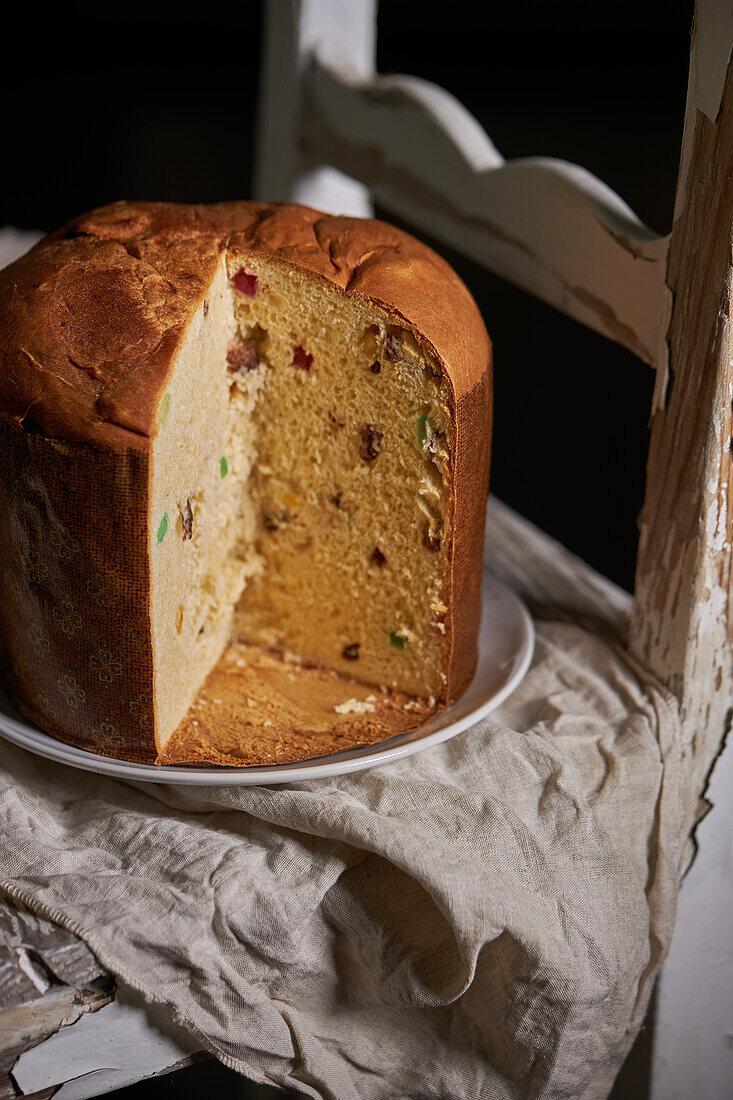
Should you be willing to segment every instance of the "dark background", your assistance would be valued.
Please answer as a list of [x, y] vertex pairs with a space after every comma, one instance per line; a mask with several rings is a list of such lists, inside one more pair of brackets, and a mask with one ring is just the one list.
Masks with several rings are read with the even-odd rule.
[[[250, 197], [262, 3], [245, 2], [234, 8], [170, 6], [162, 17], [154, 5], [138, 10], [118, 7], [110, 18], [94, 18], [86, 7], [72, 4], [64, 25], [30, 24], [22, 38], [33, 46], [3, 64], [5, 165], [0, 223], [49, 231], [87, 208], [120, 198], [208, 201]], [[666, 234], [671, 225], [687, 73], [692, 3], [520, 4], [481, 7], [457, 0], [441, 5], [384, 0], [380, 9], [378, 63], [380, 71], [404, 71], [435, 80], [457, 95], [484, 125], [504, 156], [551, 155], [581, 163], [612, 186], [652, 228]], [[495, 346], [496, 395], [493, 491], [626, 588], [633, 586], [637, 515], [642, 502], [652, 371], [634, 357], [437, 245], [457, 268], [477, 297]]]
[[[102, 19], [80, 4], [67, 6], [63, 24], [35, 18], [5, 46], [2, 79], [4, 152], [0, 224], [52, 230], [85, 209], [120, 198], [208, 201], [250, 197], [262, 3], [244, 2], [237, 6], [114, 8]], [[550, 155], [578, 162], [607, 181], [655, 231], [670, 230], [684, 108], [692, 3], [512, 4], [485, 6], [458, 1], [437, 5], [384, 0], [380, 8], [378, 66], [381, 71], [403, 71], [435, 80], [458, 96], [477, 117], [505, 156]], [[437, 244], [437, 248], [456, 266], [478, 300], [494, 343], [496, 402], [493, 491], [625, 587], [632, 588], [638, 512], [642, 502], [653, 372], [632, 356]], [[201, 1066], [160, 1082], [136, 1086], [135, 1095], [186, 1094], [186, 1079], [199, 1092], [210, 1067]], [[212, 1083], [223, 1095], [245, 1095], [239, 1088]]]

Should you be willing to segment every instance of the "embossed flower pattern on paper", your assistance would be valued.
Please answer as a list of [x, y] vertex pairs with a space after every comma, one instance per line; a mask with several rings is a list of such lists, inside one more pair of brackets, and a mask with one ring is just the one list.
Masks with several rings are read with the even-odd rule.
[[44, 690], [36, 696], [38, 705], [42, 713], [47, 714], [52, 710], [52, 704], [49, 696]]
[[63, 633], [71, 637], [79, 630], [82, 625], [82, 618], [69, 598], [63, 598], [59, 605], [53, 608], [53, 617], [54, 621]]
[[92, 733], [93, 741], [95, 746], [108, 749], [119, 749], [123, 744], [124, 740], [121, 734], [117, 732], [113, 724], [107, 721], [103, 721], [93, 728]]
[[74, 556], [80, 552], [80, 546], [79, 542], [63, 529], [52, 528], [49, 534], [50, 543], [58, 559], [64, 562], [70, 561]]
[[86, 587], [87, 594], [99, 608], [106, 609], [110, 608], [114, 602], [114, 594], [111, 581], [107, 576], [100, 574], [95, 574], [88, 579]]
[[152, 701], [149, 696], [142, 694], [136, 698], [131, 700], [129, 704], [129, 710], [132, 717], [137, 720], [141, 729], [148, 732], [152, 727]]
[[92, 654], [89, 659], [90, 668], [96, 673], [100, 681], [107, 683], [111, 683], [122, 674], [122, 663], [116, 655], [110, 651], [100, 647], [95, 654]]
[[86, 699], [86, 693], [78, 684], [76, 678], [68, 674], [64, 674], [57, 679], [57, 686], [59, 691], [69, 706], [76, 709], [84, 703]]
[[25, 563], [25, 569], [27, 578], [30, 583], [39, 582], [45, 579], [49, 570], [48, 563], [43, 556], [38, 548], [31, 547], [28, 551]]
[[50, 640], [39, 623], [34, 623], [29, 630], [29, 640], [34, 652], [38, 658], [42, 658], [47, 657], [50, 652]]

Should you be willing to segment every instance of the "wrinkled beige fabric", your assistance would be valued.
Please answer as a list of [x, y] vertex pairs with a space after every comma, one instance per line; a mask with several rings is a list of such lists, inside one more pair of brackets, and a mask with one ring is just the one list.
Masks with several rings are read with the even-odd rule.
[[677, 704], [613, 649], [575, 626], [539, 623], [535, 663], [521, 686], [499, 712], [454, 739], [405, 760], [360, 774], [271, 788], [188, 788], [129, 784], [60, 767], [3, 743], [0, 749], [0, 875], [5, 891], [82, 934], [104, 964], [193, 1029], [220, 1058], [251, 1076], [331, 1100], [605, 1097], [641, 1023], [654, 976], [669, 945], [674, 917], [681, 836]]

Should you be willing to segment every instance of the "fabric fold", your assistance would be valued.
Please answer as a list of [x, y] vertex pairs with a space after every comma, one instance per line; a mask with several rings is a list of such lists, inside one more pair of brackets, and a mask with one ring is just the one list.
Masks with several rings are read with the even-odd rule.
[[652, 982], [671, 941], [681, 843], [679, 736], [676, 702], [617, 649], [573, 625], [540, 623], [534, 663], [523, 683], [500, 711], [444, 744], [369, 772], [267, 788], [201, 788], [125, 783], [60, 767], [4, 743], [0, 751], [0, 877], [6, 892], [79, 932], [106, 966], [196, 1033], [216, 1055], [244, 1073], [317, 1098], [582, 1098], [606, 1096], [643, 1018]]

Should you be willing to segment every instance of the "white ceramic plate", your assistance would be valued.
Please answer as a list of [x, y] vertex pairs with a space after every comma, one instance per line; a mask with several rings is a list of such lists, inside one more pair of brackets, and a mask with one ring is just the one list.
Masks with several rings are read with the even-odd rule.
[[272, 766], [218, 767], [153, 766], [109, 758], [66, 745], [26, 723], [0, 693], [0, 736], [37, 754], [70, 766], [130, 780], [192, 785], [268, 785], [354, 772], [410, 755], [453, 737], [492, 711], [511, 694], [522, 680], [530, 664], [534, 647], [534, 629], [532, 619], [520, 599], [485, 570], [482, 591], [482, 619], [477, 670], [471, 684], [459, 700], [421, 729], [376, 744], [302, 762]]

